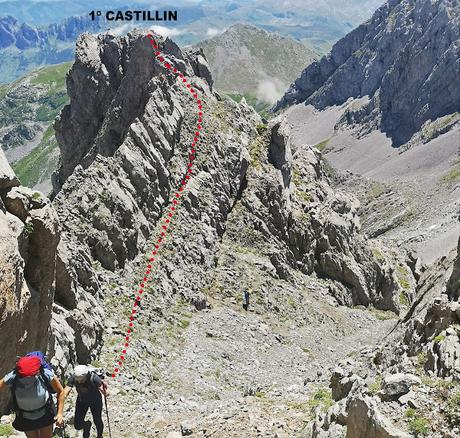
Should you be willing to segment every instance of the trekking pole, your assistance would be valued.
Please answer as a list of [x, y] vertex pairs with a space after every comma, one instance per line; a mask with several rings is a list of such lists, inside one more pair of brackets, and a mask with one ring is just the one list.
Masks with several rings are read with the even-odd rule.
[[106, 394], [104, 394], [104, 398], [106, 410], [107, 420], [109, 433], [109, 437], [112, 438], [111, 430], [110, 426], [110, 422], [108, 409], [107, 398]]

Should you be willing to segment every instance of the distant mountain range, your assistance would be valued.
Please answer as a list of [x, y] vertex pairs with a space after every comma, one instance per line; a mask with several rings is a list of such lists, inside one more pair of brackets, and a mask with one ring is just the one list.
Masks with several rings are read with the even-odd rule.
[[45, 27], [37, 28], [33, 27], [26, 23], [21, 23], [12, 16], [0, 18], [0, 49], [15, 47], [20, 50], [26, 50], [32, 48], [43, 48], [50, 45], [54, 42], [63, 42], [74, 41], [80, 33], [87, 31], [94, 32], [100, 30], [101, 24], [98, 20], [92, 21], [88, 18], [83, 16], [73, 17], [66, 19], [60, 24], [52, 24]]
[[73, 60], [73, 49], [77, 35], [85, 31], [93, 33], [105, 31], [109, 29], [118, 34], [126, 33], [135, 27], [145, 27], [149, 26], [165, 36], [170, 36], [181, 45], [190, 45], [217, 35], [233, 24], [240, 22], [254, 25], [265, 30], [294, 38], [324, 54], [334, 42], [370, 16], [381, 0], [356, 0], [342, 4], [334, 0], [326, 0], [320, 3], [311, 1], [286, 1], [282, 2], [253, 0], [244, 1], [210, 0], [197, 1], [189, 0], [180, 0], [174, 3], [168, 2], [157, 2], [154, 7], [141, 2], [129, 5], [129, 9], [170, 9], [178, 11], [178, 22], [106, 22], [102, 19], [95, 21], [90, 20], [88, 14], [92, 10], [127, 9], [126, 0], [102, 1], [97, 3], [97, 8], [92, 2], [36, 1], [29, 0], [24, 2], [8, 1], [0, 2], [0, 54], [2, 61], [0, 68], [0, 82], [9, 82], [39, 66]]
[[98, 21], [92, 21], [86, 17], [69, 17], [59, 24], [53, 24], [43, 27], [37, 28], [25, 23], [21, 23], [15, 18], [11, 16], [0, 18], [0, 55], [2, 59], [0, 66], [0, 82], [4, 83], [9, 82], [21, 76], [35, 68], [41, 66], [69, 61], [73, 59], [75, 41], [79, 34], [86, 31], [97, 32], [101, 30], [102, 24]]

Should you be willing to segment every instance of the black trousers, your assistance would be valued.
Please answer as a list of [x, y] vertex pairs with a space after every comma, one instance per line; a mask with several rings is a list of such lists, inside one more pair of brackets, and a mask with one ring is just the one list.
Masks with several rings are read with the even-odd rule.
[[97, 432], [97, 437], [102, 438], [103, 432], [102, 409], [103, 409], [102, 396], [95, 400], [90, 403], [83, 403], [78, 397], [77, 400], [75, 410], [74, 423], [75, 429], [79, 430], [84, 429], [84, 438], [89, 438], [90, 434], [90, 427], [85, 428], [85, 417], [89, 409], [90, 409]]

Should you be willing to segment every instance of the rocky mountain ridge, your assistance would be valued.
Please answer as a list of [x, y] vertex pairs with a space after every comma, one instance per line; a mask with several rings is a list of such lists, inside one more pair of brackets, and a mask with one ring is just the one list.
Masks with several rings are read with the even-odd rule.
[[[111, 407], [118, 436], [133, 437], [132, 423], [137, 425], [136, 436], [275, 436], [372, 438], [427, 435], [431, 431], [450, 437], [456, 430], [454, 414], [443, 415], [455, 399], [436, 407], [438, 392], [446, 376], [456, 376], [457, 341], [458, 258], [453, 254], [424, 272], [416, 259], [377, 240], [370, 241], [361, 232], [357, 198], [332, 188], [326, 164], [317, 148], [300, 141], [287, 113], [276, 117], [267, 125], [245, 101], [237, 103], [216, 93], [208, 64], [201, 50], [184, 52], [171, 40], [155, 35], [162, 55], [185, 76], [203, 100], [203, 132], [191, 180], [177, 208], [174, 225], [155, 266], [155, 280], [146, 288], [121, 374], [111, 384]], [[145, 269], [146, 256], [160, 227], [159, 219], [170, 204], [171, 195], [187, 171], [188, 147], [194, 137], [196, 114], [191, 94], [160, 63], [152, 62], [153, 53], [145, 32], [135, 31], [124, 37], [83, 34], [77, 41], [76, 60], [66, 79], [70, 101], [54, 123], [62, 160], [55, 176], [52, 207], [61, 226], [60, 239], [45, 258], [54, 265], [41, 295], [54, 298], [48, 351], [63, 378], [75, 362], [90, 362], [110, 372], [117, 358], [137, 285]], [[17, 181], [9, 168], [4, 171], [2, 199], [17, 198]], [[241, 310], [241, 292], [246, 287], [252, 289], [250, 311]], [[430, 410], [441, 415], [428, 429], [426, 418]], [[4, 242], [19, 246], [17, 236], [10, 233]], [[2, 324], [11, 324], [16, 315], [7, 312]], [[18, 269], [2, 260], [0, 269]], [[2, 370], [14, 359], [10, 350]]]
[[274, 109], [278, 110], [292, 104], [303, 102], [319, 109], [342, 104], [350, 98], [368, 98], [347, 110], [343, 117], [343, 122], [349, 124], [365, 124], [368, 132], [376, 127], [391, 137], [394, 146], [399, 146], [409, 141], [413, 135], [419, 131], [424, 123], [459, 111], [460, 93], [456, 79], [460, 74], [458, 63], [460, 47], [460, 4], [455, 0], [420, 1], [406, 0], [402, 1], [389, 1], [376, 11], [372, 18], [336, 43], [329, 54], [305, 69], [301, 76], [295, 81]]
[[370, 20], [357, 28], [335, 45], [330, 54], [305, 69], [278, 104], [277, 108], [289, 106], [286, 113], [293, 134], [292, 141], [296, 144], [308, 143], [321, 150], [332, 171], [340, 175], [337, 181], [339, 187], [357, 194], [361, 202], [360, 212], [365, 232], [372, 237], [378, 236], [390, 246], [402, 247], [413, 252], [429, 265], [453, 249], [457, 241], [460, 194], [458, 164], [460, 129], [459, 102], [457, 85], [459, 52], [458, 22], [460, 11], [458, 2], [445, 1], [425, 2], [390, 2], [381, 7]]
[[[360, 235], [356, 199], [330, 189], [319, 153], [310, 147], [298, 148], [291, 143], [289, 126], [283, 117], [266, 126], [248, 105], [221, 98], [215, 91], [207, 63], [201, 51], [182, 52], [173, 41], [157, 37], [160, 49], [204, 99], [204, 137], [196, 163], [196, 173], [178, 211], [172, 237], [167, 243], [156, 267], [157, 275], [139, 315], [139, 342], [128, 349], [126, 368], [113, 387], [118, 396], [114, 402], [122, 436], [133, 436], [122, 424], [125, 415], [141, 416], [147, 434], [173, 429], [188, 416], [169, 402], [179, 394], [202, 407], [198, 429], [212, 423], [211, 410], [223, 412], [224, 404], [208, 399], [216, 391], [227, 397], [241, 399], [242, 407], [253, 397], [261, 419], [267, 412], [254, 394], [267, 393], [267, 397], [279, 404], [288, 434], [299, 429], [298, 411], [290, 409], [289, 403], [306, 403], [317, 383], [301, 384], [304, 379], [312, 379], [323, 358], [330, 363], [355, 348], [353, 339], [365, 344], [378, 338], [377, 326], [388, 330], [391, 319], [406, 308], [400, 299], [402, 293], [411, 302], [415, 281], [408, 266], [402, 284], [392, 255], [391, 261], [384, 248], [376, 248]], [[53, 202], [62, 229], [56, 255], [54, 307], [49, 351], [61, 373], [76, 361], [97, 363], [110, 371], [137, 279], [145, 259], [144, 252], [175, 187], [186, 170], [187, 146], [193, 137], [195, 118], [191, 98], [163, 67], [152, 61], [152, 51], [144, 32], [134, 32], [125, 37], [83, 35], [78, 41], [75, 61], [67, 80], [70, 101], [54, 124], [63, 162], [55, 179]], [[233, 323], [245, 332], [253, 325], [263, 330], [260, 347], [296, 380], [295, 391], [284, 378], [276, 391], [269, 388], [276, 372], [271, 359], [264, 360], [260, 378], [251, 378], [257, 364], [242, 358], [243, 378], [236, 378], [232, 361], [217, 363], [208, 346], [199, 360], [214, 374], [203, 376], [190, 358], [197, 339], [217, 337], [223, 354], [234, 350], [234, 339], [221, 329]], [[314, 366], [299, 371], [282, 363], [283, 352], [276, 352], [280, 341], [300, 365], [310, 347], [319, 356]], [[167, 423], [152, 424], [140, 409], [146, 394], [159, 396], [157, 406], [169, 419]], [[238, 304], [243, 284], [253, 288], [254, 313], [242, 318]], [[257, 435], [242, 411], [241, 434]], [[291, 338], [284, 324], [301, 329], [302, 336]], [[345, 319], [349, 344], [338, 339]], [[324, 324], [324, 334], [313, 343], [317, 323]], [[326, 339], [336, 346], [332, 351], [321, 348]], [[186, 389], [186, 382], [194, 382], [196, 396]], [[395, 255], [398, 264], [405, 267], [404, 255]], [[175, 371], [170, 371], [169, 360], [176, 361]], [[369, 306], [370, 310], [350, 308], [357, 305]], [[240, 363], [236, 350], [233, 361]]]
[[[170, 93], [169, 88], [175, 89], [173, 85], [163, 79], [163, 73], [155, 67], [146, 67], [149, 56], [148, 47], [139, 34], [133, 44], [131, 37], [121, 40], [107, 34], [99, 39], [85, 35], [77, 46], [77, 59], [71, 70], [68, 81], [71, 104], [65, 107], [55, 125], [57, 138], [61, 149], [62, 163], [56, 182], [56, 205], [65, 204], [74, 196], [69, 187], [81, 197], [81, 184], [86, 179], [76, 176], [96, 167], [95, 162], [104, 169], [122, 153], [124, 171], [134, 179], [131, 183], [133, 190], [132, 213], [128, 209], [127, 199], [121, 204], [112, 196], [119, 191], [113, 186], [109, 191], [105, 182], [100, 188], [107, 193], [100, 200], [119, 204], [116, 210], [111, 205], [112, 220], [117, 218], [115, 213], [119, 208], [125, 230], [112, 230], [102, 242], [97, 242], [105, 233], [99, 234], [90, 246], [93, 255], [107, 270], [122, 267], [126, 259], [131, 259], [146, 237], [148, 223], [157, 219], [171, 184], [168, 165], [157, 163], [151, 169], [139, 170], [140, 157], [135, 161], [136, 166], [127, 164], [134, 160], [127, 148], [133, 144], [143, 148], [137, 154], [146, 155], [145, 134], [152, 135], [154, 131], [148, 124], [157, 121], [151, 115], [170, 110], [168, 131], [158, 137], [153, 136], [154, 143], [171, 161], [171, 143], [176, 144], [183, 136], [181, 128], [189, 116], [175, 108], [160, 105], [161, 111], [152, 102], [152, 96]], [[338, 254], [328, 258], [328, 250], [343, 252], [359, 252], [361, 243], [354, 247], [359, 238], [345, 238], [347, 234], [356, 232], [359, 228], [353, 204], [345, 197], [329, 201], [336, 216], [327, 226], [319, 217], [322, 208], [314, 215], [308, 214], [308, 208], [319, 208], [317, 197], [324, 202], [331, 193], [326, 187], [316, 194], [313, 190], [320, 184], [321, 170], [314, 167], [318, 180], [312, 186], [312, 191], [299, 205], [323, 233], [330, 226], [332, 234], [327, 239], [305, 235], [305, 231], [295, 231], [297, 220], [288, 213], [283, 219], [272, 206], [268, 213], [274, 216], [273, 225], [267, 225], [269, 232], [286, 245], [285, 252], [278, 264], [288, 264], [309, 274], [316, 270], [329, 277], [335, 276], [355, 289], [353, 302], [367, 305], [373, 303], [397, 311], [391, 291], [398, 290], [397, 281], [385, 280], [387, 274], [363, 276], [354, 267], [336, 269], [347, 261], [336, 258]], [[299, 168], [294, 176], [287, 126], [280, 121], [272, 127], [272, 133], [268, 156], [264, 158], [261, 138], [257, 140], [261, 155], [253, 160], [267, 159], [282, 175], [281, 198], [275, 201], [281, 211], [292, 203], [292, 185], [304, 186], [308, 173], [303, 177]], [[194, 86], [215, 99], [212, 93], [212, 82], [207, 65], [200, 52], [185, 55], [169, 40], [165, 40], [165, 49], [181, 68], [203, 76]], [[221, 207], [209, 217], [219, 235], [225, 231], [225, 219], [233, 202], [227, 199], [225, 209]], [[140, 179], [153, 173], [159, 181], [156, 194], [143, 190], [139, 191]], [[246, 160], [229, 168], [244, 169], [237, 172], [239, 182], [229, 184], [234, 190], [224, 189], [224, 193], [240, 193], [245, 174]], [[107, 64], [114, 42], [121, 45], [120, 66]], [[249, 142], [254, 141], [256, 117], [243, 104], [242, 108], [252, 120], [252, 128], [246, 127]], [[89, 65], [93, 69], [96, 80], [83, 76], [80, 72], [86, 71]], [[133, 214], [137, 209], [146, 219], [131, 220], [126, 214]], [[375, 289], [381, 296], [381, 303], [375, 296], [371, 298], [368, 293]], [[98, 219], [100, 232], [110, 223]], [[148, 126], [135, 129], [137, 119]], [[216, 103], [226, 112], [227, 102]], [[344, 237], [337, 236], [338, 228], [343, 227]], [[380, 268], [371, 264], [368, 268], [371, 273]], [[294, 229], [289, 231], [284, 223], [291, 223]], [[360, 262], [373, 257], [368, 252]], [[89, 95], [95, 104], [88, 108]], [[97, 94], [91, 88], [92, 83], [97, 84]], [[269, 206], [271, 201], [267, 199], [260, 204]], [[80, 210], [89, 208], [79, 201]], [[299, 249], [300, 242], [304, 242], [304, 250]], [[149, 200], [160, 199], [160, 205]], [[72, 183], [65, 180], [72, 174]], [[379, 287], [370, 286], [374, 281]], [[135, 86], [133, 77], [138, 78]], [[99, 217], [102, 212], [94, 211]], [[85, 218], [91, 222], [91, 215]]]
[[[37, 69], [10, 84], [0, 85], [0, 143], [22, 184], [47, 194], [51, 193], [51, 174], [56, 169], [59, 155], [52, 122], [68, 100], [65, 84], [65, 76], [70, 66], [70, 62]], [[289, 67], [289, 78], [287, 84], [301, 69], [299, 51], [310, 53], [302, 44], [285, 37], [280, 37], [250, 26], [237, 25], [232, 34], [234, 38], [239, 38], [239, 32], [245, 32], [247, 44], [256, 44], [261, 50], [250, 53], [250, 64], [266, 63], [265, 51], [274, 43], [279, 45], [278, 50], [283, 50], [285, 56], [299, 59], [298, 72]], [[261, 82], [253, 81], [248, 85], [242, 82], [232, 90], [237, 94], [231, 96], [238, 101], [248, 89], [250, 94], [245, 94], [247, 101], [259, 111], [270, 108], [267, 99], [272, 99], [278, 83], [278, 78], [274, 84], [265, 78]], [[228, 78], [233, 67], [228, 64], [221, 73]], [[284, 77], [286, 68], [278, 65], [275, 73]], [[221, 88], [222, 83], [218, 82], [217, 87], [225, 92], [225, 87]], [[258, 84], [262, 87], [257, 98]], [[212, 77], [216, 77], [214, 70]], [[211, 64], [211, 70], [215, 67]], [[265, 40], [261, 41], [262, 36]]]

